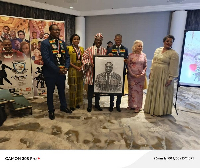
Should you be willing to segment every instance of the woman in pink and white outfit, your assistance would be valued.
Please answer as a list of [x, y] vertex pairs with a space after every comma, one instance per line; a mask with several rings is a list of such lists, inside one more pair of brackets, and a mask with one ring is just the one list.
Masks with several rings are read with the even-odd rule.
[[147, 63], [146, 54], [145, 54], [142, 52], [143, 48], [143, 42], [140, 40], [136, 40], [133, 44], [132, 49], [132, 53], [129, 54], [128, 59], [128, 75], [127, 73], [128, 81], [128, 109], [132, 109], [135, 110], [136, 113], [138, 113], [142, 107], [143, 96], [143, 92], [145, 77], [146, 73]]

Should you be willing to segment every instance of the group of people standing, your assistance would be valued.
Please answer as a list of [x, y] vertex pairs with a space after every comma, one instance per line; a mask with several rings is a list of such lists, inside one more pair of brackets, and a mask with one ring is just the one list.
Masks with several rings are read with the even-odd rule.
[[[60, 102], [60, 111], [70, 113], [77, 108], [80, 108], [83, 98], [83, 84], [88, 85], [87, 91], [88, 103], [87, 111], [92, 112], [92, 99], [95, 95], [95, 108], [100, 111], [104, 110], [100, 106], [99, 102], [100, 98], [100, 93], [94, 93], [94, 83], [93, 79], [94, 71], [93, 55], [99, 55], [118, 56], [124, 58], [123, 80], [127, 73], [128, 81], [128, 109], [133, 110], [137, 113], [142, 109], [143, 96], [143, 92], [146, 74], [147, 62], [146, 54], [142, 53], [143, 47], [143, 43], [141, 40], [137, 40], [133, 43], [132, 52], [128, 55], [128, 49], [122, 45], [122, 35], [118, 34], [115, 35], [115, 44], [110, 47], [105, 48], [100, 45], [102, 45], [103, 37], [102, 33], [96, 33], [93, 45], [84, 51], [84, 48], [79, 46], [80, 36], [76, 34], [72, 35], [71, 40], [70, 38], [71, 46], [66, 46], [64, 41], [60, 40], [59, 37], [60, 31], [57, 25], [54, 24], [49, 27], [50, 35], [48, 39], [42, 41], [41, 48], [42, 58], [44, 63], [43, 68], [43, 72], [47, 87], [47, 102], [50, 120], [55, 119], [53, 100], [53, 93], [56, 85], [57, 85]], [[160, 116], [172, 113], [173, 91], [173, 78], [178, 76], [178, 70], [179, 58], [177, 53], [172, 48], [172, 44], [174, 40], [174, 36], [168, 35], [163, 39], [164, 47], [156, 49], [152, 63], [149, 84], [144, 108], [144, 112], [149, 113], [152, 115]], [[65, 93], [65, 75], [68, 70], [69, 98], [69, 108], [67, 108]], [[122, 95], [117, 95], [116, 108], [118, 112], [121, 112], [120, 104]], [[114, 96], [110, 94], [110, 104], [109, 111], [112, 112], [114, 107]]]

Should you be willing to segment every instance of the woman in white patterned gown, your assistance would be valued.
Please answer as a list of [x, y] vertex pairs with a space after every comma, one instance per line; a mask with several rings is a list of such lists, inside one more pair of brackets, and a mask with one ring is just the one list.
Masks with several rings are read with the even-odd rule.
[[174, 85], [173, 79], [177, 77], [178, 77], [178, 72], [179, 58], [178, 53], [174, 50], [172, 49], [172, 45], [175, 39], [172, 35], [169, 35], [163, 38], [164, 47], [157, 48], [154, 54], [154, 57], [152, 61], [151, 71], [149, 77], [150, 81], [149, 82], [144, 108], [144, 112], [152, 115], [159, 116], [170, 114], [172, 113]]

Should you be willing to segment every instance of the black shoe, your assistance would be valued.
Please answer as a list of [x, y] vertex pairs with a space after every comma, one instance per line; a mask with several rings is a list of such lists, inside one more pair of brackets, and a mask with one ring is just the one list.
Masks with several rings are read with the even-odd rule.
[[71, 110], [67, 108], [63, 109], [60, 109], [60, 111], [67, 113], [72, 113], [72, 110]]
[[95, 106], [96, 109], [100, 111], [103, 111], [101, 107], [99, 106]]
[[118, 106], [116, 107], [118, 112], [121, 112], [120, 106]]
[[54, 120], [55, 118], [54, 112], [49, 112], [49, 119]]
[[113, 107], [109, 107], [109, 111], [112, 112], [113, 111]]
[[91, 112], [91, 108], [88, 107], [87, 110], [89, 112]]
[[72, 107], [71, 108], [70, 106], [70, 110], [73, 111], [76, 109]]
[[77, 105], [76, 108], [80, 108], [80, 105]]

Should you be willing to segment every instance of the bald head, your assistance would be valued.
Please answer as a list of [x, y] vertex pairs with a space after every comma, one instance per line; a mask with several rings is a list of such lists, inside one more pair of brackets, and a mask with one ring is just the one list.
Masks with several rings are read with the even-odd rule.
[[7, 39], [3, 41], [3, 46], [6, 51], [10, 51], [12, 48], [11, 41]]

